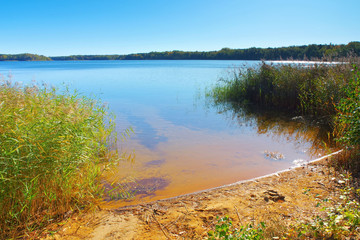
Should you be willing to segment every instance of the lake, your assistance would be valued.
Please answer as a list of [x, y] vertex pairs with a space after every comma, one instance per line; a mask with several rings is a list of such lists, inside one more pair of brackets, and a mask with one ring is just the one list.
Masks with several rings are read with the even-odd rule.
[[[281, 119], [276, 116], [267, 117], [257, 113], [251, 114], [215, 106], [205, 96], [206, 89], [210, 88], [233, 67], [256, 66], [259, 62], [230, 61], [172, 60], [145, 61], [65, 61], [43, 62], [0, 62], [0, 73], [6, 78], [9, 74], [13, 81], [29, 84], [33, 82], [78, 90], [81, 95], [98, 97], [108, 104], [110, 111], [116, 114], [117, 132], [122, 133], [129, 128], [133, 128], [133, 134], [125, 141], [119, 141], [118, 148], [125, 158], [132, 158], [120, 162], [118, 166], [105, 173], [102, 181], [108, 189], [127, 189], [133, 198], [126, 201], [121, 200], [116, 202], [117, 206], [146, 202], [186, 194], [268, 174], [295, 166], [299, 162], [317, 158], [321, 153], [314, 144], [319, 138], [319, 128], [308, 126], [303, 126], [301, 121]], [[119, 200], [124, 196], [115, 194], [106, 196], [105, 200]]]

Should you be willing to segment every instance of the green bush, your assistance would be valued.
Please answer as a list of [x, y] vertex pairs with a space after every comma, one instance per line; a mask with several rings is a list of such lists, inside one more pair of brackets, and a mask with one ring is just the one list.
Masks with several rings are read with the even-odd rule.
[[336, 108], [338, 112], [337, 117], [337, 129], [339, 133], [339, 141], [349, 146], [354, 147], [358, 149], [360, 145], [360, 73], [357, 67], [354, 65], [353, 73], [353, 77], [349, 81], [348, 85], [343, 89], [345, 96], [339, 103]]

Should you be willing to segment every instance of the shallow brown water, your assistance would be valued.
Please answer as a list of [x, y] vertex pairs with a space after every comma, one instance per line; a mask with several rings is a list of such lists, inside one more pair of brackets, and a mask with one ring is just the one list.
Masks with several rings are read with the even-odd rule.
[[233, 183], [238, 181], [257, 177], [295, 166], [300, 161], [306, 162], [319, 156], [323, 153], [318, 149], [320, 140], [319, 128], [310, 126], [295, 120], [285, 120], [257, 115], [250, 116], [236, 115], [233, 124], [237, 125], [238, 129], [232, 133], [194, 130], [179, 126], [175, 126], [163, 120], [154, 118], [154, 122], [149, 122], [166, 141], [161, 141], [151, 148], [134, 137], [121, 144], [123, 151], [128, 153], [132, 151], [133, 157], [132, 161], [122, 161], [117, 168], [106, 174], [105, 178], [108, 183], [112, 183], [131, 193], [130, 199], [123, 199], [115, 196], [106, 198], [106, 200], [114, 200], [105, 204], [111, 207], [118, 207], [148, 202], [177, 196]]

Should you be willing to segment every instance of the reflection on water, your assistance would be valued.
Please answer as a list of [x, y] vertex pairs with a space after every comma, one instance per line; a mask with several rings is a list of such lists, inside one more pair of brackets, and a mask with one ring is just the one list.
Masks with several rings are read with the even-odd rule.
[[[282, 112], [270, 111], [250, 106], [237, 104], [238, 103], [213, 103], [210, 98], [210, 104], [221, 114], [225, 116], [225, 118], [230, 119], [232, 124], [237, 125], [240, 127], [245, 125], [248, 126], [253, 126], [258, 134], [264, 134], [271, 137], [275, 140], [284, 139], [289, 142], [293, 142], [297, 148], [301, 148], [301, 144], [307, 143], [310, 147], [307, 150], [308, 154], [315, 157], [322, 152], [323, 147], [329, 147], [333, 145], [333, 140], [329, 134], [330, 129], [328, 125], [320, 123], [318, 120], [310, 117], [300, 116], [294, 116], [290, 113], [286, 114]], [[267, 155], [271, 155], [269, 151]]]
[[147, 162], [144, 164], [148, 167], [155, 166], [159, 166], [163, 164], [165, 161], [165, 159], [161, 159], [163, 160], [155, 160]]
[[132, 179], [118, 183], [111, 183], [104, 181], [103, 183], [105, 195], [104, 200], [107, 201], [122, 200], [126, 202], [131, 202], [134, 197], [138, 198], [151, 197], [155, 196], [155, 192], [162, 189], [166, 188], [169, 184], [169, 180], [167, 179], [155, 177], [145, 178], [136, 180]]
[[151, 124], [147, 123], [143, 117], [135, 116], [128, 116], [128, 120], [135, 126], [137, 127], [137, 134], [141, 134], [145, 137], [140, 138], [139, 141], [141, 145], [145, 146], [150, 149], [155, 149], [158, 144], [162, 142], [166, 142], [168, 140], [166, 136], [157, 135], [156, 129], [153, 128]]
[[[152, 135], [141, 139], [133, 138], [125, 144], [134, 148], [136, 155], [135, 162], [131, 164], [125, 162], [108, 178], [115, 182], [121, 182], [130, 176], [140, 183], [146, 180], [148, 184], [143, 184], [139, 191], [129, 187], [129, 191], [134, 194], [128, 199], [115, 202], [110, 206], [115, 207], [146, 202], [176, 196], [236, 182], [242, 180], [256, 177], [299, 165], [322, 155], [324, 147], [330, 145], [325, 129], [315, 122], [300, 116], [282, 115], [278, 113], [261, 111], [233, 104], [210, 104], [205, 100], [206, 109], [214, 110], [224, 120], [223, 124], [229, 127], [232, 131], [207, 130], [196, 128], [188, 128], [184, 126], [174, 124], [155, 112], [149, 116], [142, 118], [143, 126], [138, 126], [139, 132]], [[150, 144], [143, 140], [154, 141]]]

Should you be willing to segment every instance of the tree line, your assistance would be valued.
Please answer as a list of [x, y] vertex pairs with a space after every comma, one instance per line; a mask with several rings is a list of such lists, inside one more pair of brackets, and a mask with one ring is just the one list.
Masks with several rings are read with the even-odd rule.
[[38, 55], [34, 54], [25, 53], [23, 54], [0, 54], [0, 61], [51, 61], [52, 59], [48, 57], [42, 55]]
[[12, 55], [0, 54], [0, 61], [46, 61], [53, 60], [57, 61], [66, 60], [286, 60], [290, 59], [297, 60], [314, 60], [326, 58], [327, 59], [334, 59], [351, 56], [360, 56], [360, 41], [355, 41], [347, 44], [333, 45], [335, 44], [314, 44], [308, 45], [273, 48], [260, 48], [236, 49], [224, 48], [218, 51], [180, 51], [176, 50], [172, 51], [156, 52], [142, 53], [119, 55], [78, 55], [51, 57], [33, 54], [22, 54]]

